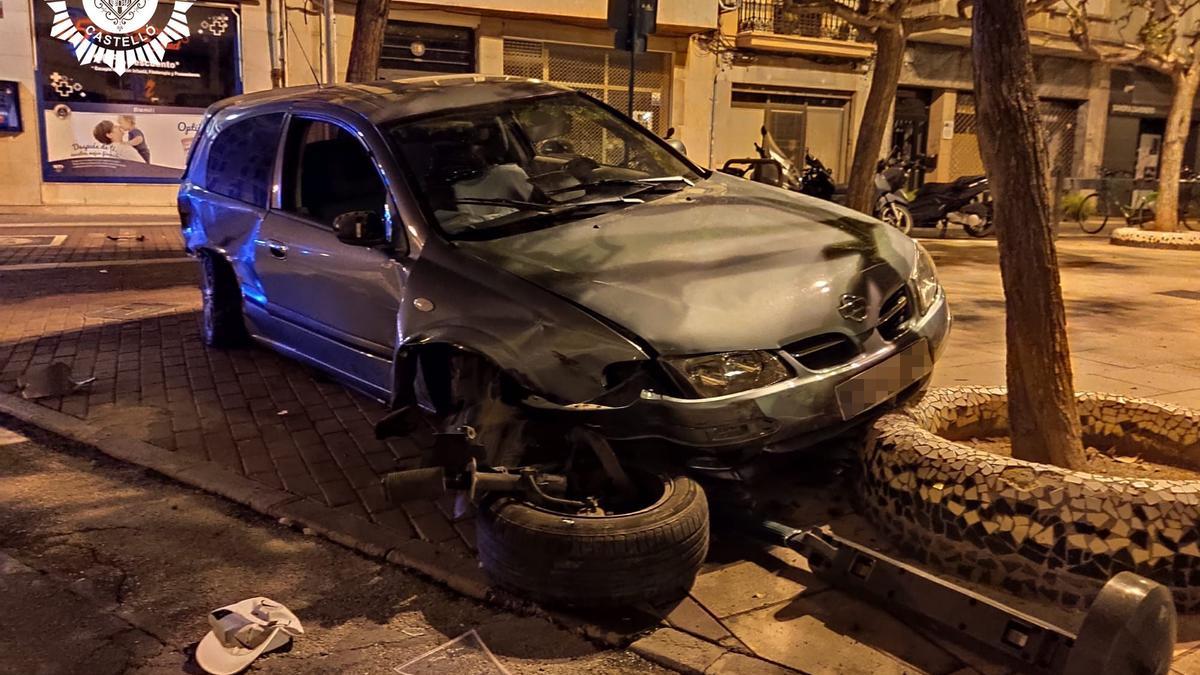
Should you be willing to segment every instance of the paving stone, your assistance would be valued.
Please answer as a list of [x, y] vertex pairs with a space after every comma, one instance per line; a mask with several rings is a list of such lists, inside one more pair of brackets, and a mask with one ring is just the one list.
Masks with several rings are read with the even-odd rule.
[[[458, 540], [458, 535], [445, 516], [436, 509], [432, 509], [426, 513], [417, 514], [409, 513], [412, 522], [423, 540], [433, 543], [440, 543], [454, 540]], [[402, 506], [407, 510], [419, 501]]]
[[697, 675], [702, 675], [726, 652], [723, 648], [677, 630], [669, 628], [661, 628], [629, 645], [630, 650], [654, 662], [679, 672]]
[[765, 660], [734, 652], [729, 652], [720, 657], [705, 671], [705, 675], [787, 675], [799, 672], [792, 669], [783, 667]]
[[725, 565], [717, 566], [707, 565], [701, 572], [692, 588], [691, 596], [709, 612], [718, 618], [722, 618], [793, 598], [810, 590], [824, 589], [827, 585], [808, 575], [795, 575], [791, 578], [770, 572], [753, 562], [740, 560]]
[[901, 674], [914, 672], [947, 673], [961, 667], [957, 659], [919, 635], [901, 621], [882, 611], [836, 591], [829, 590], [728, 618], [724, 622], [731, 632], [759, 656], [813, 675], [860, 673], [864, 675]]
[[376, 522], [390, 529], [401, 533], [405, 533], [406, 537], [415, 538], [418, 536], [407, 514], [402, 509], [394, 508], [390, 510], [371, 514], [372, 519]]
[[358, 504], [358, 498], [356, 493], [347, 481], [342, 480], [332, 482], [320, 483], [318, 484], [327, 505], [334, 507], [339, 507], [350, 503]]
[[690, 596], [676, 604], [664, 617], [668, 625], [711, 642], [718, 642], [730, 635], [729, 631]]

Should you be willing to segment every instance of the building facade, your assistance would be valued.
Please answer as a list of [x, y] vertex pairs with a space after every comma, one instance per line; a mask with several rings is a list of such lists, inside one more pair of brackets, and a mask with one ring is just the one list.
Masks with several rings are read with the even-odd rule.
[[[168, 50], [169, 69], [136, 67], [119, 77], [104, 65], [78, 66], [68, 44], [52, 37], [53, 11], [44, 0], [5, 4], [0, 20], [0, 85], [10, 81], [9, 105], [19, 113], [20, 128], [0, 124], [0, 211], [166, 211], [174, 204], [175, 180], [204, 107], [224, 96], [276, 87], [310, 84], [344, 75], [353, 33], [354, 2], [335, 2], [331, 32], [321, 3], [308, 0], [197, 1], [189, 12], [190, 37]], [[797, 10], [784, 0], [659, 0], [656, 34], [633, 62], [633, 117], [660, 135], [672, 130], [699, 163], [719, 168], [727, 159], [751, 156], [764, 128], [798, 161], [810, 152], [846, 181], [875, 53], [869, 35], [830, 14]], [[631, 64], [628, 53], [614, 49], [605, 0], [460, 0], [452, 5], [431, 0], [393, 1], [381, 64], [381, 77], [476, 72], [534, 77], [577, 88], [625, 110]], [[1062, 176], [1094, 176], [1101, 166], [1144, 173], [1152, 171], [1170, 97], [1162, 79], [1136, 69], [1112, 69], [1088, 60], [1067, 39], [1066, 17], [1051, 12], [1031, 20], [1037, 58], [1038, 89], [1055, 173]], [[911, 37], [885, 149], [938, 157], [926, 181], [982, 172], [974, 110], [968, 33], [962, 29], [945, 29]], [[143, 134], [141, 157], [102, 141], [106, 119], [116, 126], [115, 137]], [[954, 13], [954, 0], [918, 1], [921, 11]], [[1096, 33], [1103, 40], [1107, 24], [1100, 21]]]

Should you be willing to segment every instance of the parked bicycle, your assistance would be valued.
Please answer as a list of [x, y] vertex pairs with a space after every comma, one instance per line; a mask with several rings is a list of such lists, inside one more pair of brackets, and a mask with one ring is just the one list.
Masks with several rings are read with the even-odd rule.
[[[1128, 199], [1118, 185], [1127, 180], [1131, 186], [1137, 184], [1129, 172], [1108, 170], [1101, 168], [1097, 191], [1086, 197], [1075, 211], [1075, 218], [1082, 231], [1089, 234], [1097, 234], [1104, 230], [1111, 218], [1121, 217], [1128, 227], [1140, 227], [1156, 218], [1155, 207], [1158, 195], [1157, 191], [1146, 191], [1134, 200], [1136, 189], [1129, 192]], [[1200, 180], [1188, 171], [1182, 180], [1179, 201], [1178, 223], [1187, 229], [1200, 231]]]

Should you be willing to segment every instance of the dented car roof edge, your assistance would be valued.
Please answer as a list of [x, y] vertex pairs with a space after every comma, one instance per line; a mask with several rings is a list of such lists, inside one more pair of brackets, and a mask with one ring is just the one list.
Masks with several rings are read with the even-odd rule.
[[[236, 108], [255, 107], [270, 103], [312, 101], [328, 102], [356, 112], [376, 124], [452, 109], [573, 91], [544, 81], [514, 76], [473, 74], [464, 74], [375, 81], [368, 83], [341, 83], [333, 85], [304, 85], [244, 94], [219, 101], [208, 110], [231, 112]], [[484, 82], [493, 85], [486, 87], [471, 86]]]

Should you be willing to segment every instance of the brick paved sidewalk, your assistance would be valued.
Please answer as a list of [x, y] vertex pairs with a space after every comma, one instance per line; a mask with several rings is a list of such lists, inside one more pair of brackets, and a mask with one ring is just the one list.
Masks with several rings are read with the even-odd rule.
[[38, 225], [20, 226], [6, 225], [0, 228], [0, 266], [37, 265], [105, 261], [120, 261], [185, 257], [178, 227], [160, 225], [59, 227]]
[[14, 391], [17, 377], [31, 367], [59, 360], [68, 362], [77, 376], [97, 378], [84, 392], [62, 398], [41, 399], [38, 403], [191, 457], [213, 461], [261, 483], [305, 496], [389, 527], [406, 537], [416, 536], [466, 552], [473, 535], [469, 523], [455, 528], [435, 504], [427, 503], [398, 508], [387, 503], [377, 482], [380, 473], [418, 465], [421, 437], [380, 442], [373, 436], [373, 421], [384, 413], [382, 406], [274, 353], [253, 347], [227, 351], [209, 350], [200, 342], [196, 267], [152, 263], [107, 270], [54, 270], [0, 274], [0, 390]]

